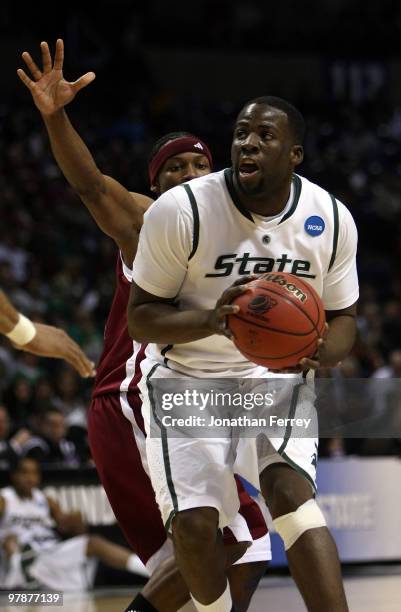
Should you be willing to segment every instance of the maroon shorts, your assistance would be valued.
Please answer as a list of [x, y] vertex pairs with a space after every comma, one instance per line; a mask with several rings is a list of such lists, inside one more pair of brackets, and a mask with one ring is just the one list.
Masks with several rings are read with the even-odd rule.
[[[162, 547], [166, 540], [166, 533], [150, 480], [142, 464], [135, 437], [132, 423], [123, 414], [120, 395], [110, 395], [97, 396], [92, 400], [88, 417], [88, 427], [89, 443], [99, 476], [117, 520], [130, 546], [138, 555], [144, 564]], [[267, 531], [266, 523], [259, 506], [245, 490], [240, 480], [236, 479], [241, 505], [240, 512], [247, 522], [249, 530], [254, 540], [266, 535]], [[143, 432], [143, 423], [140, 411], [140, 400], [137, 394], [132, 394], [128, 399], [136, 424]], [[228, 527], [224, 532], [224, 538], [227, 543], [235, 541]]]

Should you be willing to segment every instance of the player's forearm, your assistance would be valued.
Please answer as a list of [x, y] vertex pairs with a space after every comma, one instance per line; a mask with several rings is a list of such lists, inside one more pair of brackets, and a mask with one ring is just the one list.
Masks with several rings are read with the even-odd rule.
[[19, 318], [19, 314], [15, 309], [10, 303], [1, 289], [0, 291], [0, 333], [7, 334], [12, 331], [18, 322]]
[[76, 511], [68, 514], [63, 514], [59, 520], [57, 524], [59, 530], [64, 533], [74, 535], [79, 535], [83, 534], [87, 532], [87, 528], [82, 516], [80, 512]]
[[180, 344], [195, 341], [209, 336], [216, 332], [211, 331], [209, 320], [211, 311], [189, 310], [181, 311], [174, 307], [166, 304], [154, 303], [147, 303], [137, 306], [129, 305], [127, 313], [128, 317], [128, 325], [130, 336], [135, 340], [139, 342], [148, 342], [162, 344]]
[[62, 109], [51, 115], [42, 116], [47, 130], [52, 150], [57, 163], [65, 177], [74, 190], [81, 196], [90, 196], [90, 195], [104, 192], [105, 188], [105, 180], [103, 175], [98, 168], [87, 146], [72, 125], [64, 109]]
[[48, 133], [53, 153], [60, 168], [69, 183], [79, 196], [101, 230], [114, 239], [122, 251], [127, 262], [131, 263], [136, 250], [137, 234], [142, 223], [143, 213], [149, 203], [144, 204], [142, 200], [151, 200], [137, 193], [134, 199], [129, 191], [112, 178], [102, 174], [98, 168], [89, 150], [72, 125], [64, 110], [43, 117]]
[[22, 347], [26, 345], [34, 339], [36, 335], [36, 328], [32, 321], [17, 311], [8, 300], [4, 293], [0, 290], [0, 333], [4, 334], [17, 346]]
[[321, 366], [335, 366], [349, 354], [354, 345], [356, 334], [356, 321], [354, 316], [347, 315], [343, 315], [332, 318], [329, 322], [329, 328], [325, 342], [325, 346], [321, 361]]

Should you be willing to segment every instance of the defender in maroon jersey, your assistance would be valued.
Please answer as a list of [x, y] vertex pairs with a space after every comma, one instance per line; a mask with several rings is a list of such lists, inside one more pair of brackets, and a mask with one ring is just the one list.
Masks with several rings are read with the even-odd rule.
[[[43, 70], [39, 69], [27, 51], [22, 56], [32, 75], [32, 81], [21, 68], [17, 73], [30, 91], [45, 123], [55, 158], [67, 180], [80, 197], [102, 231], [114, 239], [119, 249], [116, 266], [116, 290], [105, 330], [104, 349], [98, 367], [88, 421], [89, 441], [98, 472], [116, 517], [128, 541], [151, 573], [159, 567], [132, 606], [137, 610], [173, 612], [189, 600], [188, 590], [174, 564], [172, 545], [166, 534], [147, 473], [141, 405], [137, 385], [144, 348], [131, 340], [128, 333], [126, 317], [132, 266], [144, 212], [153, 200], [140, 194], [129, 192], [115, 180], [101, 173], [86, 146], [69, 121], [64, 108], [78, 92], [95, 78], [94, 73], [87, 73], [72, 84], [64, 80], [62, 72], [64, 50], [62, 41], [58, 40], [53, 64], [47, 43], [41, 43]], [[245, 611], [270, 558], [270, 543], [264, 516], [257, 502], [248, 495], [238, 478], [237, 483], [241, 505], [236, 523], [227, 528], [224, 535], [227, 544], [238, 543], [227, 547], [227, 566], [243, 555], [240, 562], [227, 570], [236, 612]], [[211, 172], [212, 160], [208, 147], [198, 138], [183, 131], [166, 135], [153, 148], [149, 168], [151, 191], [159, 194], [174, 186]], [[252, 543], [248, 550], [244, 540]]]

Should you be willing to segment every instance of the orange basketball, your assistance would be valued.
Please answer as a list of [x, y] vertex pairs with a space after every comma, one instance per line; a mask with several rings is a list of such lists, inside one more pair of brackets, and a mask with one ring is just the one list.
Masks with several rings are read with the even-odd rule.
[[248, 359], [253, 362], [271, 369], [284, 369], [297, 365], [300, 359], [313, 356], [316, 352], [318, 339], [323, 335], [325, 327], [325, 313], [321, 299], [314, 289], [305, 281], [294, 275], [286, 273], [269, 273], [247, 284], [248, 290], [233, 300], [233, 304], [240, 306], [240, 312], [228, 317], [228, 325], [235, 337], [234, 342], [239, 351]]

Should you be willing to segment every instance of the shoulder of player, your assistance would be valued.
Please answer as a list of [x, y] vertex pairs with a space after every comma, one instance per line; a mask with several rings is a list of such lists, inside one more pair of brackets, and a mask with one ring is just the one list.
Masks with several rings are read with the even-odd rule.
[[12, 486], [8, 486], [1, 489], [0, 490], [0, 518], [4, 514], [6, 509], [7, 503], [12, 504], [16, 498], [16, 494], [15, 490]]
[[225, 177], [224, 179], [224, 171], [214, 172], [204, 176], [196, 178], [181, 186], [186, 192], [187, 203], [190, 204], [192, 208], [195, 207], [204, 212], [207, 213], [210, 207], [215, 207], [215, 202], [222, 197], [227, 197]]
[[10, 499], [15, 496], [15, 491], [13, 487], [12, 486], [8, 486], [0, 489], [0, 497], [4, 500], [4, 504], [7, 499]]
[[180, 217], [189, 222], [193, 222], [194, 209], [207, 203], [211, 202], [211, 190], [214, 191], [219, 184], [221, 189], [223, 173], [218, 172], [194, 179], [186, 183], [173, 187], [164, 193], [149, 207], [144, 216], [145, 221], [153, 219], [162, 219], [168, 214], [170, 219], [176, 217]]
[[195, 195], [200, 195], [211, 190], [217, 189], [221, 189], [222, 186], [225, 185], [224, 170], [216, 172], [213, 172], [203, 176], [193, 179], [186, 184], [191, 190]]
[[301, 197], [309, 198], [313, 193], [314, 206], [320, 207], [323, 211], [330, 209], [333, 210], [333, 199], [335, 203], [338, 213], [339, 219], [353, 217], [347, 206], [330, 192], [319, 185], [300, 175], [296, 175], [301, 179], [302, 186]]
[[170, 189], [164, 193], [160, 195], [148, 209], [144, 216], [144, 220], [159, 218], [159, 217], [163, 218], [168, 214], [170, 219], [174, 217], [182, 214], [182, 212], [190, 211], [191, 207], [186, 190], [183, 185], [179, 185]]
[[161, 211], [172, 210], [174, 211], [186, 205], [187, 198], [181, 185], [172, 188], [160, 195], [148, 208], [145, 214], [144, 218], [152, 217], [156, 214], [161, 214]]

